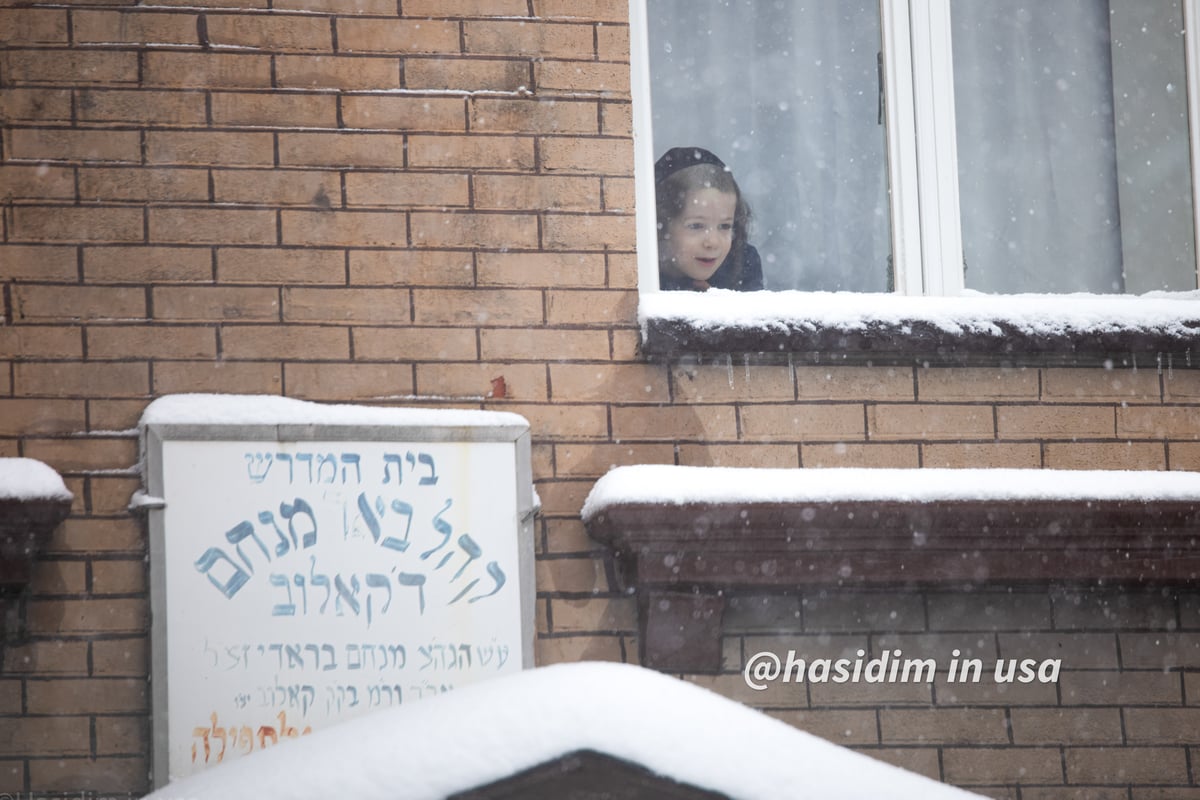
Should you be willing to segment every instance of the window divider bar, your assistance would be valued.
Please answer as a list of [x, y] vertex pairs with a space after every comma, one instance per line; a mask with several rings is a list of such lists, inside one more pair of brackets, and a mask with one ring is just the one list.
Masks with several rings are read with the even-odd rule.
[[915, 135], [915, 113], [909, 0], [881, 0], [880, 5], [884, 78], [885, 128], [889, 185], [894, 281], [893, 292], [905, 295], [920, 295], [924, 293], [921, 246], [921, 226], [918, 190], [920, 182]]
[[656, 200], [654, 177], [655, 154], [652, 134], [651, 87], [646, 0], [629, 0], [632, 121], [634, 155], [635, 203], [638, 210], [635, 216], [638, 275], [638, 285], [641, 293], [659, 292], [659, 277], [657, 241]]
[[1200, 27], [1200, 0], [1183, 0], [1185, 54], [1190, 150], [1193, 223], [1193, 232], [1195, 244], [1197, 283], [1200, 287]]

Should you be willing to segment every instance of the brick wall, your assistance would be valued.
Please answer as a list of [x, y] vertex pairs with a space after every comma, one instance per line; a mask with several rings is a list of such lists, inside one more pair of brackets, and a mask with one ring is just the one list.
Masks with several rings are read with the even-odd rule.
[[[538, 534], [539, 661], [637, 658], [633, 601], [611, 590], [609, 564], [583, 531], [578, 511], [595, 478], [615, 464], [660, 463], [775, 466], [984, 466], [1200, 469], [1200, 380], [1188, 370], [832, 368], [751, 361], [649, 363], [638, 356], [627, 15], [624, 0], [251, 0], [138, 7], [119, 2], [13, 7], [0, 0], [0, 290], [0, 455], [41, 458], [62, 473], [78, 499], [42, 561], [0, 664], [0, 791], [141, 793], [148, 784], [146, 533], [125, 505], [138, 485], [136, 423], [145, 404], [162, 394], [197, 391], [281, 394], [311, 400], [511, 410], [532, 423], [534, 479], [544, 506]], [[1068, 662], [1058, 693], [947, 701], [946, 695], [868, 698], [748, 697], [733, 677], [699, 679], [828, 736], [953, 782], [1008, 787], [1027, 769], [1030, 783], [1104, 785], [1104, 790], [1020, 790], [1020, 797], [1198, 797], [1190, 772], [1189, 670], [1200, 666], [1188, 629], [1196, 629], [1194, 599], [1137, 595], [1134, 617], [1068, 612], [1063, 592], [1006, 594], [996, 587], [997, 611], [945, 612], [955, 596], [842, 596], [843, 622], [806, 611], [786, 624], [730, 621], [730, 669], [755, 637], [834, 635], [841, 637], [976, 635], [1002, 652], [1026, 630], [1048, 647], [1068, 631], [1098, 643], [1092, 660]], [[1169, 669], [1134, 654], [1142, 641], [1169, 632]], [[904, 611], [905, 626], [852, 622], [894, 602]], [[1142, 783], [1189, 788], [1126, 791]]]

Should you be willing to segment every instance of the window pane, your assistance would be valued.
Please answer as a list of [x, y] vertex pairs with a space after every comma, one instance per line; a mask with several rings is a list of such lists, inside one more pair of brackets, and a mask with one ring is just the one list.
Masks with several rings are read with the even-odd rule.
[[953, 55], [966, 287], [987, 292], [1142, 292], [1154, 289], [1184, 290], [1196, 288], [1183, 22], [1179, 0], [1053, 0], [952, 0]]
[[726, 162], [750, 203], [754, 218], [750, 242], [761, 252], [767, 289], [889, 291], [890, 227], [887, 200], [885, 129], [880, 123], [877, 57], [881, 40], [878, 2], [811, 0], [805, 3], [752, 0], [647, 0], [654, 144], [656, 156], [675, 146], [695, 145], [712, 151]]

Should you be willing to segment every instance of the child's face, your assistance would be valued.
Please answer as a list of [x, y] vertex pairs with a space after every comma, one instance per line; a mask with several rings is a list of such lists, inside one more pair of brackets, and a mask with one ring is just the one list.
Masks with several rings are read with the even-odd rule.
[[663, 247], [665, 251], [664, 268], [675, 274], [681, 274], [694, 280], [707, 281], [726, 258], [731, 248], [737, 199], [736, 195], [713, 188], [701, 188], [688, 191], [681, 214], [668, 222]]

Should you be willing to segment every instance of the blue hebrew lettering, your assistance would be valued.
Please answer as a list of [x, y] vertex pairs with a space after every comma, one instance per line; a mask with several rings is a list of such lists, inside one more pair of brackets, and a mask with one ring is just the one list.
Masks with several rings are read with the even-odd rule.
[[[232, 599], [236, 594], [249, 579], [249, 574], [243, 570], [226, 554], [218, 548], [209, 547], [194, 564], [195, 568], [204, 574], [209, 581], [228, 599]], [[222, 558], [234, 571], [229, 577], [222, 581], [215, 577], [210, 571]]]
[[235, 546], [236, 551], [246, 565], [250, 574], [254, 573], [253, 565], [242, 549], [241, 543], [247, 538], [251, 538], [257, 543], [268, 562], [271, 560], [270, 553], [266, 546], [257, 536], [251, 521], [244, 520], [225, 533], [226, 540]]
[[427, 578], [422, 574], [416, 574], [400, 572], [397, 576], [397, 582], [402, 586], [415, 586], [418, 588], [419, 604], [419, 612], [422, 616], [425, 606], [423, 587]]
[[273, 462], [273, 458], [271, 454], [256, 453], [246, 453], [244, 457], [247, 459], [247, 469], [249, 478], [255, 483], [262, 483], [266, 478], [269, 472]]
[[430, 475], [419, 479], [419, 485], [436, 485], [438, 480], [433, 457], [426, 453], [419, 453], [418, 458], [419, 462], [428, 466], [430, 471]]
[[319, 575], [315, 573], [315, 564], [316, 560], [315, 556], [311, 556], [310, 577], [310, 585], [316, 587], [320, 586], [326, 588], [326, 597], [324, 601], [320, 606], [319, 613], [323, 614], [331, 596], [332, 592], [330, 580], [328, 576], [323, 574]]
[[335, 600], [335, 608], [337, 615], [341, 616], [345, 614], [342, 609], [343, 601], [349, 606], [356, 616], [360, 613], [360, 605], [357, 598], [360, 588], [360, 584], [356, 575], [351, 577], [350, 588], [343, 581], [340, 574], [335, 576], [335, 587], [337, 592], [337, 596]]
[[421, 560], [425, 560], [446, 545], [449, 541], [453, 531], [451, 524], [442, 519], [442, 515], [452, 507], [452, 499], [447, 498], [445, 504], [439, 512], [433, 517], [432, 524], [435, 530], [443, 535], [443, 539], [441, 543], [420, 555]]
[[347, 482], [347, 469], [346, 465], [353, 465], [356, 473], [356, 483], [362, 483], [360, 463], [360, 455], [353, 453], [342, 453], [341, 458], [343, 465], [341, 473], [343, 485]]
[[396, 468], [396, 482], [398, 485], [402, 483], [402, 471], [401, 467], [402, 463], [401, 457], [397, 454], [385, 454], [383, 458], [385, 463], [384, 477], [383, 484], [389, 483], [391, 479], [390, 470], [390, 465], [394, 463]]
[[272, 616], [295, 616], [296, 607], [292, 601], [291, 586], [289, 579], [285, 574], [273, 573], [269, 576], [271, 585], [286, 588], [289, 602], [274, 605], [272, 609]]
[[286, 461], [288, 465], [289, 475], [289, 486], [294, 482], [294, 473], [293, 460], [291, 454], [279, 453], [275, 453], [275, 461]]
[[[334, 453], [318, 454], [318, 464], [317, 477], [318, 483], [324, 483], [331, 484], [335, 482], [337, 475], [337, 459]], [[326, 465], [330, 467], [330, 472], [327, 480], [322, 478], [322, 471]]]
[[391, 502], [391, 510], [407, 517], [406, 527], [403, 540], [390, 536], [386, 536], [381, 543], [382, 546], [399, 552], [405, 552], [409, 546], [409, 536], [411, 531], [413, 512], [413, 508], [410, 504], [394, 498]]
[[304, 532], [301, 538], [301, 543], [304, 548], [312, 547], [317, 541], [317, 524], [312, 507], [304, 500], [297, 497], [291, 505], [284, 503], [280, 503], [280, 512], [283, 517], [288, 520], [288, 528], [293, 544], [297, 541], [296, 518], [300, 515], [308, 516], [310, 530]]
[[478, 544], [467, 534], [463, 534], [458, 540], [458, 544], [467, 555], [468, 559], [459, 569], [451, 579], [452, 582], [458, 579], [471, 563], [473, 561], [481, 556], [482, 551]]
[[308, 483], [312, 485], [313, 481], [312, 465], [313, 455], [310, 453], [299, 453], [295, 455], [295, 461], [302, 461], [306, 462], [308, 469]]
[[380, 613], [386, 613], [390, 605], [392, 598], [392, 592], [390, 581], [386, 575], [378, 573], [370, 573], [365, 576], [365, 580], [368, 588], [366, 604], [367, 614], [367, 622], [369, 627], [372, 620], [372, 597], [369, 591], [373, 588], [382, 588], [386, 590], [387, 594], [387, 598], [383, 606], [380, 610]]
[[304, 575], [300, 573], [295, 573], [293, 576], [293, 581], [296, 586], [300, 588], [302, 596], [302, 614], [307, 615], [307, 594]]
[[289, 552], [292, 546], [281, 529], [275, 521], [274, 514], [270, 511], [261, 511], [258, 515], [258, 519], [261, 524], [272, 526], [279, 539], [279, 543], [275, 545], [275, 553], [277, 557], [281, 557]]
[[472, 603], [491, 596], [499, 592], [506, 582], [506, 577], [504, 572], [496, 561], [487, 563], [486, 570], [489, 576], [493, 578], [495, 586], [490, 592], [473, 597], [467, 602]]

